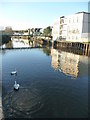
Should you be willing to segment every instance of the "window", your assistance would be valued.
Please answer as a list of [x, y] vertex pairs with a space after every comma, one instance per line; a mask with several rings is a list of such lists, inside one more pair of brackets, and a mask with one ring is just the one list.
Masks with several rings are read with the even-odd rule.
[[76, 41], [78, 39], [77, 35], [76, 37]]
[[74, 39], [74, 36], [72, 36], [72, 39]]
[[78, 16], [77, 18], [77, 24], [78, 22]]
[[79, 32], [78, 28], [76, 31], [77, 35]]
[[75, 33], [75, 29], [74, 30], [73, 28], [72, 33]]
[[62, 23], [64, 23], [64, 20], [62, 18]]

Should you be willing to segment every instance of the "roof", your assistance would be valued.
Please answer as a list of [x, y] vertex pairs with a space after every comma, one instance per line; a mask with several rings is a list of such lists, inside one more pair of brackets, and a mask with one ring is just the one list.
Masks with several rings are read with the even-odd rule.
[[83, 12], [77, 12], [76, 14], [84, 13], [85, 14], [90, 14], [90, 12], [86, 12], [82, 11]]

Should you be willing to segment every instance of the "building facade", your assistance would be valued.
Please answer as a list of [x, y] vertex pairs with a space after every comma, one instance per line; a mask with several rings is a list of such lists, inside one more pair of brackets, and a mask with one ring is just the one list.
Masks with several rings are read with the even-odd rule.
[[55, 20], [53, 25], [52, 32], [53, 40], [58, 40], [60, 35], [59, 32], [60, 34], [60, 18], [59, 18]]
[[90, 32], [89, 28], [90, 24], [90, 13], [84, 12], [78, 12], [78, 13], [71, 15], [65, 17], [65, 16], [60, 17], [54, 22], [53, 27], [52, 33], [53, 35], [53, 40], [60, 40], [64, 41], [77, 42], [89, 42], [90, 40]]

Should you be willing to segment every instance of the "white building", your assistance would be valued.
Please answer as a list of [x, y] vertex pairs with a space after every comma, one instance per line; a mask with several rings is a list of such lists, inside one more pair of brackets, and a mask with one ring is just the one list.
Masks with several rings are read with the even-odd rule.
[[55, 20], [53, 25], [52, 32], [53, 40], [58, 40], [60, 35], [60, 18], [59, 18]]
[[62, 40], [66, 40], [67, 36], [67, 17], [66, 19], [63, 15], [61, 18], [60, 16], [60, 34], [59, 39]]
[[61, 40], [75, 42], [86, 42], [90, 41], [90, 32], [89, 28], [90, 24], [90, 13], [84, 12], [78, 12], [78, 13], [71, 15], [64, 17], [66, 16], [59, 17], [54, 23], [52, 32], [53, 38], [53, 40]]

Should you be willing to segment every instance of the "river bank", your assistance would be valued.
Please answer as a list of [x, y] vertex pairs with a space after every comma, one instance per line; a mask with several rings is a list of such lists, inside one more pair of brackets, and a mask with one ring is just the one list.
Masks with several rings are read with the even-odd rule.
[[3, 114], [2, 105], [2, 82], [0, 80], [0, 120], [4, 119], [3, 118]]
[[[90, 56], [90, 43], [86, 43], [74, 42], [58, 41], [54, 41], [47, 39], [49, 40], [44, 39], [40, 39], [35, 38], [31, 39], [17, 39], [18, 41], [16, 41], [18, 45], [18, 42], [20, 41], [23, 45], [23, 47], [19, 44], [18, 49], [21, 48], [19, 49], [24, 48], [25, 48], [29, 47], [27, 48], [37, 47], [38, 44], [39, 48], [41, 46], [46, 45], [54, 47], [54, 48], [69, 52], [70, 52], [81, 55]], [[6, 43], [6, 48], [4, 47], [2, 47], [2, 49], [11, 48], [9, 49], [16, 48], [18, 48], [13, 46], [12, 48], [12, 43], [11, 42], [15, 43], [13, 42], [15, 42], [14, 40], [14, 39], [11, 41], [7, 44]]]
[[0, 120], [4, 119], [3, 118], [3, 114], [2, 107], [2, 100], [0, 96]]
[[77, 42], [67, 42], [55, 41], [53, 45], [58, 49], [66, 50], [65, 49], [67, 50], [71, 50], [82, 53], [83, 55], [90, 56], [90, 44]]
[[74, 42], [58, 41], [54, 41], [42, 39], [38, 40], [39, 44], [52, 46], [53, 47], [57, 49], [63, 50], [68, 52], [72, 52], [77, 54], [77, 53], [81, 55], [83, 55], [90, 56], [90, 43], [86, 43]]

